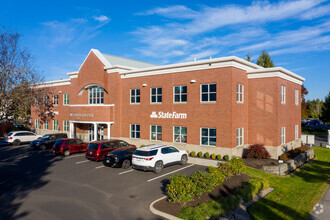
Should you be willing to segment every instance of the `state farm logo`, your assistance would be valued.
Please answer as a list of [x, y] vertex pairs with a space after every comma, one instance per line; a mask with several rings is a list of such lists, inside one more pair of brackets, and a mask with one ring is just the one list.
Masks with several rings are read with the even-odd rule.
[[150, 118], [161, 118], [178, 119], [186, 119], [187, 117], [187, 113], [183, 113], [171, 112], [172, 113], [168, 112], [158, 112], [158, 114], [154, 111], [153, 111], [150, 116]]

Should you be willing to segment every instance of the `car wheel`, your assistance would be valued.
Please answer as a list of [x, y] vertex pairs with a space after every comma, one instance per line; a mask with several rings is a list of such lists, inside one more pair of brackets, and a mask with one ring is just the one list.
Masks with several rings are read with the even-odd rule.
[[42, 150], [46, 150], [46, 144], [45, 146], [44, 144], [40, 146], [41, 151]]
[[188, 164], [187, 163], [188, 160], [187, 155], [183, 154], [185, 155], [182, 155], [180, 163], [182, 165]]
[[153, 170], [154, 173], [157, 174], [161, 172], [163, 168], [163, 162], [161, 161], [157, 161], [155, 164], [155, 166]]
[[13, 141], [13, 145], [17, 146], [20, 145], [20, 140], [17, 139]]
[[130, 167], [130, 161], [127, 159], [125, 159], [122, 164], [122, 168], [126, 169]]
[[65, 158], [66, 157], [70, 155], [70, 150], [65, 150], [64, 153]]

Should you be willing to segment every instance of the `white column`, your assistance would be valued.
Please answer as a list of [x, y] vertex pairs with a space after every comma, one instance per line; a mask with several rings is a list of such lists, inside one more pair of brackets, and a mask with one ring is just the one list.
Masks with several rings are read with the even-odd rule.
[[328, 130], [328, 145], [326, 145], [326, 148], [330, 148], [330, 130]]
[[109, 141], [111, 138], [110, 133], [111, 135], [110, 131], [110, 128], [111, 124], [109, 123], [107, 123], [107, 137]]
[[74, 138], [74, 123], [73, 122], [69, 122], [70, 136], [70, 138]]
[[97, 128], [98, 124], [97, 123], [93, 123], [94, 125], [94, 141], [97, 141]]

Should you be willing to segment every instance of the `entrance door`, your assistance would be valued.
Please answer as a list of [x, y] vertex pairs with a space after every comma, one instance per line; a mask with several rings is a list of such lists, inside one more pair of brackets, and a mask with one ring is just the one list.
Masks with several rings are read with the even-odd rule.
[[88, 139], [89, 141], [93, 141], [94, 139], [94, 125], [93, 124], [89, 124], [88, 129]]
[[103, 140], [104, 138], [104, 126], [102, 125], [98, 125], [97, 132], [97, 140]]

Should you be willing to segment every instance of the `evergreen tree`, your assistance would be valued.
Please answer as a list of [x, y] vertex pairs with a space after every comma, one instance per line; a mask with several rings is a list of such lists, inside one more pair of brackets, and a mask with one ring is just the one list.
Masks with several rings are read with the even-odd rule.
[[328, 122], [329, 124], [330, 120], [330, 90], [329, 93], [325, 98], [323, 108], [322, 120], [325, 122]]
[[309, 93], [307, 89], [302, 84], [301, 91], [301, 118], [303, 119], [308, 118], [309, 114], [308, 106], [305, 100], [305, 95], [307, 95]]
[[263, 50], [259, 56], [259, 57], [256, 63], [257, 65], [267, 68], [274, 67], [274, 64], [272, 60], [271, 59], [270, 55], [264, 50]]

